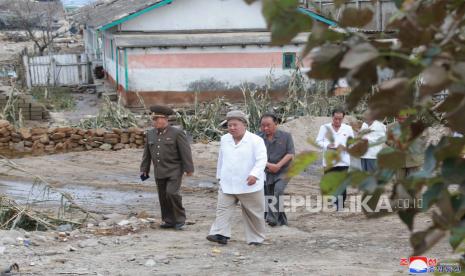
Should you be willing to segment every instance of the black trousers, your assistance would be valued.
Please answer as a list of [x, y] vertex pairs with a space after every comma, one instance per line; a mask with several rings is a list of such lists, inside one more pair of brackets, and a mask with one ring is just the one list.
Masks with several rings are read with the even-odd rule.
[[[325, 170], [324, 174], [326, 174], [332, 172], [337, 172], [348, 171], [349, 167], [347, 166], [336, 166], [338, 167], [333, 167], [327, 170]], [[347, 196], [347, 189], [345, 188], [342, 195], [343, 197], [342, 207], [344, 208], [344, 204]], [[337, 197], [335, 204], [337, 208], [337, 210], [339, 210], [338, 199]]]
[[186, 217], [185, 210], [182, 204], [182, 198], [180, 194], [180, 189], [182, 181], [182, 176], [177, 177], [173, 177], [161, 179], [156, 179], [162, 219], [166, 223], [175, 225], [173, 224], [185, 223]]
[[[283, 204], [281, 201], [285, 189], [288, 183], [283, 176], [279, 175], [275, 175], [267, 173], [266, 177], [266, 181], [264, 187], [264, 191], [266, 200], [265, 213], [265, 220], [270, 223], [273, 223], [277, 225], [288, 225], [287, 217], [284, 211], [279, 209]], [[274, 201], [276, 203], [271, 206], [269, 205]], [[270, 202], [271, 197], [274, 200]]]

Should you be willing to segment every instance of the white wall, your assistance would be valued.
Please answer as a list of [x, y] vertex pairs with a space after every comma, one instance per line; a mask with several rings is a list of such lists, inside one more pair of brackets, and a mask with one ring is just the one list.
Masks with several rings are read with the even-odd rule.
[[[112, 79], [116, 82], [116, 74], [117, 70], [116, 65], [116, 60], [112, 60], [108, 58], [106, 58], [105, 61], [105, 69], [108, 75], [109, 74], [110, 75]], [[124, 65], [121, 65], [121, 63], [118, 67], [118, 84], [122, 86], [123, 87], [125, 87], [125, 70]]]
[[[137, 68], [137, 69], [129, 67], [128, 71], [130, 91], [190, 91], [194, 83], [201, 82], [205, 84], [215, 82], [230, 89], [239, 87], [246, 82], [261, 86], [266, 85], [271, 76], [277, 84], [290, 77], [294, 70], [282, 69], [282, 60], [276, 63], [267, 68]], [[178, 48], [160, 49], [156, 48], [140, 49], [127, 49], [128, 57], [135, 55], [173, 53], [247, 53], [296, 52], [298, 56], [301, 49], [302, 48], [292, 45], [281, 47], [268, 47], [248, 46], [244, 48], [236, 46], [222, 47], [191, 48], [185, 49]]]
[[102, 54], [103, 50], [101, 48], [101, 39], [97, 37], [97, 36], [96, 32], [92, 29], [85, 29], [83, 33], [84, 35], [85, 48], [85, 52], [91, 61], [100, 60], [102, 59]]
[[[292, 71], [288, 70], [265, 68], [228, 68], [224, 69], [198, 68], [193, 69], [129, 69], [129, 91], [171, 91], [175, 92], [192, 91], [196, 91], [191, 87], [195, 87], [194, 83], [202, 83], [201, 86], [212, 86], [211, 91], [236, 89], [244, 83], [252, 83], [259, 86], [265, 86], [271, 71], [271, 75], [278, 83], [291, 76]], [[221, 87], [216, 89], [213, 87]]]
[[266, 24], [261, 12], [261, 0], [251, 5], [246, 4], [244, 0], [174, 0], [172, 4], [155, 9], [145, 14], [139, 16], [122, 24], [120, 28], [124, 31], [159, 31], [202, 30], [227, 29], [266, 29]]

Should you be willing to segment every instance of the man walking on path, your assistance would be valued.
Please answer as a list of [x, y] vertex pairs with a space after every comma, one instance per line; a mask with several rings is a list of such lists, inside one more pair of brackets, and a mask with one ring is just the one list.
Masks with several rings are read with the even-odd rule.
[[266, 201], [266, 210], [265, 217], [266, 221], [270, 226], [287, 225], [287, 217], [283, 210], [279, 210], [284, 206], [281, 198], [288, 183], [288, 179], [286, 179], [286, 174], [289, 166], [294, 156], [295, 152], [293, 141], [291, 134], [278, 129], [278, 118], [273, 114], [264, 114], [260, 119], [261, 131], [258, 135], [263, 138], [267, 150], [268, 160], [266, 167], [266, 179], [264, 188]]
[[168, 120], [168, 116], [174, 114], [173, 110], [164, 106], [153, 106], [151, 109], [154, 128], [147, 131], [146, 140], [143, 156], [140, 168], [141, 176], [145, 178], [149, 176], [151, 162], [154, 166], [154, 175], [157, 187], [163, 223], [161, 224], [161, 228], [174, 228], [179, 231], [184, 226], [186, 218], [185, 210], [182, 204], [182, 198], [180, 194], [180, 189], [182, 181], [182, 177], [185, 172], [187, 176], [192, 176], [194, 170], [191, 149], [185, 133], [180, 129], [170, 126]]
[[[323, 166], [325, 174], [338, 171], [348, 171], [350, 164], [350, 156], [345, 149], [347, 146], [347, 141], [350, 137], [354, 137], [354, 133], [352, 127], [346, 124], [342, 123], [346, 113], [340, 108], [335, 108], [332, 113], [332, 122], [321, 126], [315, 142], [323, 149]], [[331, 164], [327, 164], [326, 158], [325, 158], [329, 151], [335, 151], [342, 147], [338, 163], [335, 159]], [[344, 202], [348, 193], [344, 188], [342, 207], [344, 207]], [[338, 199], [335, 203], [339, 211]]]
[[216, 218], [207, 237], [209, 241], [226, 244], [231, 236], [231, 222], [235, 207], [238, 202], [241, 202], [242, 215], [245, 226], [245, 237], [248, 243], [254, 245], [260, 245], [264, 241], [265, 235], [265, 223], [264, 216], [265, 202], [263, 189], [265, 178], [265, 169], [267, 161], [267, 154], [265, 145], [263, 139], [256, 135], [247, 131], [247, 119], [245, 114], [240, 111], [232, 111], [227, 114], [228, 134], [223, 135], [221, 138], [217, 169], [217, 179], [219, 179], [218, 201], [217, 205]]
[[364, 123], [362, 124], [361, 131], [370, 131], [364, 135], [362, 139], [367, 140], [369, 147], [367, 151], [361, 158], [362, 171], [373, 172], [377, 169], [377, 156], [379, 152], [383, 149], [383, 144], [386, 140], [386, 126], [382, 123], [374, 119], [370, 110], [367, 110], [364, 114]]

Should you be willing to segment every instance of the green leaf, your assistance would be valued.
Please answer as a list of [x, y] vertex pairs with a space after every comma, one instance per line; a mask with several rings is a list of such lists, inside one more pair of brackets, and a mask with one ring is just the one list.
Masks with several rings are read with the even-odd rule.
[[346, 172], [329, 172], [322, 177], [320, 184], [321, 191], [323, 195], [331, 195], [335, 196], [339, 195], [337, 193], [341, 186], [348, 175], [348, 173]]
[[465, 237], [465, 223], [461, 221], [460, 226], [452, 228], [451, 231], [449, 241], [454, 250], [464, 241]]
[[318, 153], [309, 151], [307, 152], [303, 152], [297, 155], [294, 159], [287, 173], [287, 177], [290, 178], [294, 177], [298, 175], [303, 171], [311, 164], [318, 160]]
[[311, 64], [311, 69], [308, 74], [310, 78], [321, 79], [338, 79], [344, 76], [347, 71], [345, 70], [339, 69], [339, 65], [344, 55], [344, 48], [339, 45], [329, 44], [313, 50], [310, 54]]
[[357, 107], [357, 106], [364, 96], [369, 95], [373, 91], [372, 87], [378, 82], [378, 73], [376, 65], [372, 62], [368, 62], [361, 66], [350, 70], [346, 77], [352, 89], [346, 101], [347, 109], [352, 110]]
[[460, 107], [450, 112], [445, 115], [445, 118], [448, 122], [448, 124], [452, 130], [457, 131], [461, 133], [465, 133], [465, 115], [464, 117], [465, 111], [465, 102], [462, 100]]
[[440, 92], [448, 87], [451, 82], [449, 78], [449, 72], [442, 66], [431, 65], [422, 72], [421, 77], [422, 82], [420, 86], [420, 92], [423, 97], [428, 96]]
[[439, 195], [438, 199], [437, 197], [436, 205], [439, 209], [440, 210], [440, 214], [436, 212], [434, 214], [433, 219], [437, 225], [441, 227], [443, 229], [447, 229], [454, 225], [458, 222], [455, 216], [455, 212], [452, 205], [451, 197], [449, 193], [446, 189], [443, 189]]
[[429, 145], [425, 152], [425, 158], [423, 166], [423, 170], [428, 173], [430, 174], [435, 170], [437, 162], [434, 154], [436, 149], [437, 148], [433, 145]]
[[425, 193], [423, 193], [422, 198], [422, 209], [423, 211], [427, 211], [437, 200], [441, 192], [444, 188], [445, 186], [441, 183], [436, 183], [429, 187]]
[[443, 161], [442, 170], [442, 174], [445, 180], [449, 182], [449, 183], [458, 184], [465, 184], [465, 160], [461, 158], [448, 158]]
[[[349, 172], [348, 176], [346, 180], [350, 186], [351, 185], [353, 187], [358, 187], [362, 185], [368, 178], [373, 178], [369, 173], [362, 171], [356, 170], [352, 170], [354, 171]], [[375, 181], [376, 183], [376, 178]]]
[[441, 112], [448, 112], [453, 110], [460, 106], [461, 103], [465, 96], [464, 94], [460, 94], [455, 93], [448, 95], [448, 96], [436, 109], [436, 111]]
[[438, 144], [436, 148], [435, 156], [436, 160], [441, 161], [442, 161], [449, 158], [453, 158], [460, 157], [464, 148], [465, 144], [465, 140], [464, 138], [452, 137], [443, 137]]
[[395, 149], [394, 148], [386, 147], [378, 153], [378, 164], [380, 168], [383, 168], [395, 170], [403, 167], [405, 163], [406, 153]]
[[414, 250], [413, 255], [417, 256], [422, 255], [427, 251], [433, 247], [439, 241], [445, 236], [446, 232], [434, 227], [430, 227], [425, 231], [421, 231], [413, 233], [410, 238], [410, 242]]
[[435, 31], [430, 28], [422, 28], [413, 20], [411, 20], [405, 16], [396, 19], [388, 25], [388, 29], [397, 29], [398, 33], [397, 37], [400, 41], [402, 43], [402, 47], [407, 49], [430, 43], [432, 39], [433, 41]]
[[360, 157], [364, 155], [367, 151], [369, 147], [368, 142], [369, 141], [365, 140], [361, 139], [363, 140], [359, 140], [354, 143], [350, 144], [348, 148], [347, 147], [347, 151], [351, 156], [359, 158]]
[[401, 110], [411, 107], [413, 103], [414, 97], [414, 92], [409, 88], [409, 84], [408, 79], [404, 78], [394, 78], [394, 79], [386, 81], [380, 84], [379, 88], [379, 92], [375, 94], [369, 100], [369, 105], [375, 117], [382, 120], [386, 117], [394, 117], [398, 115]]
[[312, 26], [313, 21], [310, 17], [298, 12], [299, 2], [298, 0], [263, 0], [263, 14], [267, 22], [268, 27], [272, 34], [272, 45], [284, 45], [289, 43], [298, 33], [310, 31]]
[[368, 42], [364, 43], [358, 44], [350, 49], [345, 55], [340, 65], [341, 68], [352, 69], [360, 66], [377, 58], [379, 54], [378, 50]]
[[372, 176], [368, 176], [370, 177], [365, 178], [360, 184], [359, 188], [363, 191], [365, 191], [369, 194], [373, 194], [376, 190], [378, 186], [378, 184], [376, 178]]
[[401, 220], [405, 223], [411, 232], [413, 229], [414, 218], [417, 213], [418, 213], [418, 209], [414, 208], [409, 208], [405, 209], [399, 210], [398, 214]]
[[313, 49], [317, 47], [327, 43], [338, 42], [342, 41], [346, 35], [343, 33], [337, 32], [333, 30], [328, 28], [328, 26], [322, 23], [318, 22], [313, 22], [311, 33], [309, 36], [308, 41], [304, 49], [302, 56], [306, 57], [310, 52]]
[[343, 10], [342, 18], [340, 22], [342, 27], [363, 27], [369, 23], [370, 23], [373, 17], [373, 11], [367, 8], [360, 9], [356, 8], [352, 8], [350, 7]]
[[377, 177], [378, 185], [384, 185], [390, 182], [391, 182], [391, 180], [394, 176], [395, 175], [395, 171], [390, 169], [379, 168], [377, 171]]
[[394, 2], [397, 8], [400, 9], [401, 9], [403, 4], [405, 0], [394, 0]]
[[417, 16], [417, 21], [420, 26], [424, 28], [430, 28], [431, 26], [435, 26], [440, 27], [443, 23], [447, 13], [446, 5], [448, 1], [439, 0], [431, 3], [423, 2], [420, 6], [417, 12], [418, 18]]
[[[367, 196], [371, 196], [371, 198], [367, 201], [367, 205], [371, 210], [375, 211], [379, 203], [380, 199], [384, 192], [384, 189], [380, 188], [377, 188], [373, 193], [369, 193], [365, 192], [362, 196], [362, 202], [365, 201], [365, 200]], [[388, 211], [384, 209], [380, 209], [379, 212], [367, 212], [367, 210], [363, 209], [364, 214], [369, 218], [377, 218], [392, 214], [394, 213], [392, 212], [388, 212]]]

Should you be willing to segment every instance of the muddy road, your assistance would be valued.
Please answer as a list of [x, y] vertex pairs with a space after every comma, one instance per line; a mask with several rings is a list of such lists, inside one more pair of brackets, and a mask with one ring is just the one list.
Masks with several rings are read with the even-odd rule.
[[[264, 245], [258, 247], [246, 245], [239, 207], [235, 213], [232, 239], [227, 246], [215, 245], [205, 239], [215, 214], [216, 198], [215, 168], [216, 164], [217, 144], [208, 145], [199, 144], [192, 146], [196, 163], [195, 177], [184, 179], [183, 200], [187, 212], [189, 225], [182, 231], [163, 230], [156, 227], [160, 221], [160, 217], [155, 185], [152, 178], [142, 183], [138, 178], [141, 150], [123, 150], [116, 152], [92, 152], [70, 153], [37, 157], [27, 157], [14, 160], [19, 166], [33, 174], [40, 175], [56, 187], [73, 195], [77, 203], [103, 216], [118, 213], [124, 217], [144, 211], [155, 223], [140, 226], [135, 232], [113, 235], [99, 235], [90, 233], [87, 227], [72, 231], [66, 239], [60, 239], [57, 232], [47, 232], [1, 231], [0, 239], [0, 265], [5, 266], [15, 262], [19, 264], [22, 275], [271, 275], [407, 275], [407, 268], [400, 266], [400, 258], [410, 256], [409, 231], [395, 215], [369, 221], [362, 213], [312, 213], [301, 208], [293, 213], [288, 213], [289, 227], [267, 228], [267, 239]], [[33, 177], [1, 167], [0, 172], [0, 192], [11, 196], [20, 202], [30, 199]], [[320, 173], [317, 167], [313, 167], [308, 172], [292, 180], [286, 192], [295, 195], [319, 195], [318, 180]], [[445, 238], [432, 250], [426, 256], [442, 260], [454, 256]], [[428, 216], [422, 214], [415, 222], [415, 229], [426, 229], [431, 222]], [[22, 239], [30, 240], [31, 244], [27, 246], [21, 243]], [[53, 207], [56, 201], [45, 203]], [[98, 224], [89, 226], [98, 228]]]

